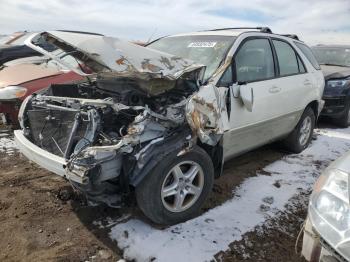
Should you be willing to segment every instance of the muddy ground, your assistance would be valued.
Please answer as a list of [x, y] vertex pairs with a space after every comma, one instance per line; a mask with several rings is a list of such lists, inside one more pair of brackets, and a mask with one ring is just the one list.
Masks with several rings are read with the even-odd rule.
[[[115, 220], [127, 213], [147, 221], [136, 207], [120, 210], [103, 207], [90, 207], [86, 205], [84, 198], [73, 192], [69, 183], [29, 162], [17, 152], [10, 156], [3, 152], [0, 155], [0, 251], [0, 261], [118, 261], [122, 255], [116, 244], [108, 237], [109, 229], [100, 227], [93, 222], [109, 217]], [[307, 203], [299, 203], [300, 207], [269, 221], [270, 226], [266, 227], [262, 226], [257, 227], [255, 231], [245, 234], [242, 240], [231, 244], [230, 249], [215, 255], [218, 261], [303, 261], [294, 251], [294, 245], [302, 222], [306, 215], [306, 209]], [[286, 154], [274, 146], [268, 146], [244, 155], [226, 164], [224, 170], [224, 174], [215, 184], [212, 194], [204, 207], [203, 212], [224, 202], [232, 197], [232, 192], [245, 178], [253, 176], [265, 166], [279, 159]], [[310, 192], [300, 192], [305, 195]]]

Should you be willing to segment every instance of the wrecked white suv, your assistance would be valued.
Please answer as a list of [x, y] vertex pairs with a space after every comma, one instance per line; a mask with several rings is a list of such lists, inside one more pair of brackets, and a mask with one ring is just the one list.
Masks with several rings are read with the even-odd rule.
[[[22, 153], [43, 167], [65, 178], [86, 195], [87, 199], [96, 203], [105, 203], [113, 207], [121, 207], [131, 192], [135, 192], [138, 205], [153, 222], [171, 225], [194, 217], [210, 192], [215, 178], [221, 175], [224, 161], [237, 155], [273, 141], [282, 140], [287, 148], [294, 152], [300, 152], [307, 147], [311, 139], [315, 122], [323, 105], [321, 98], [324, 86], [323, 74], [313, 66], [314, 58], [306, 45], [294, 38], [273, 34], [268, 28], [244, 29], [223, 29], [164, 37], [144, 47], [108, 37], [85, 35], [57, 31], [41, 33], [41, 37], [77, 60], [82, 67], [71, 69], [87, 78], [84, 82], [51, 86], [46, 92], [28, 97], [22, 105], [19, 116], [22, 129], [15, 131], [15, 139]], [[27, 45], [69, 67], [64, 61], [44, 50], [29, 39]]]

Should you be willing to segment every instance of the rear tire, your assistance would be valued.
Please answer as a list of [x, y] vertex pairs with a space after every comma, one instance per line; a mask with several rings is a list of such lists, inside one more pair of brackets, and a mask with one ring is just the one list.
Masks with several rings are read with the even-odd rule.
[[316, 119], [314, 111], [309, 107], [307, 107], [301, 117], [297, 125], [293, 131], [284, 141], [284, 145], [288, 151], [290, 151], [294, 153], [299, 153], [303, 151], [309, 144], [312, 138], [313, 132], [315, 125], [315, 121]]
[[190, 151], [181, 156], [177, 156], [177, 152], [173, 152], [168, 155], [160, 162], [153, 169], [136, 188], [136, 198], [139, 207], [147, 217], [157, 224], [170, 225], [185, 221], [194, 217], [198, 214], [202, 205], [212, 189], [214, 177], [214, 170], [211, 158], [208, 155], [201, 147], [194, 146]]

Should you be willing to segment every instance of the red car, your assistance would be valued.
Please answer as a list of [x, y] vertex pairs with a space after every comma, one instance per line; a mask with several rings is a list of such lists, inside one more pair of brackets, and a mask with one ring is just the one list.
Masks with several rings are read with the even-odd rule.
[[48, 62], [40, 65], [30, 64], [20, 64], [6, 67], [0, 71], [0, 113], [2, 121], [13, 126], [18, 126], [18, 121], [17, 117], [20, 106], [23, 100], [28, 96], [37, 91], [45, 88], [53, 84], [63, 83], [75, 81], [83, 79], [83, 77], [72, 71], [65, 70], [55, 65], [50, 65]]

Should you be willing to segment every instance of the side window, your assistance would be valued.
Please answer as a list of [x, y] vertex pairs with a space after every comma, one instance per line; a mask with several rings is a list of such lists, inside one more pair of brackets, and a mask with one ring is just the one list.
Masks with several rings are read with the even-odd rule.
[[276, 52], [278, 60], [280, 72], [280, 76], [285, 76], [289, 75], [298, 74], [299, 72], [299, 65], [297, 60], [297, 56], [294, 50], [288, 43], [281, 41], [277, 40], [273, 40], [273, 42]]
[[230, 65], [223, 74], [220, 79], [218, 83], [218, 86], [226, 87], [230, 86], [233, 82], [232, 65]]
[[320, 66], [317, 61], [312, 51], [309, 47], [304, 44], [298, 42], [294, 42], [295, 44], [306, 57], [313, 66], [315, 69], [319, 70], [321, 69]]
[[245, 42], [239, 50], [235, 57], [236, 80], [242, 82], [249, 82], [267, 79], [273, 78], [275, 75], [273, 55], [269, 41], [266, 39], [252, 39]]

